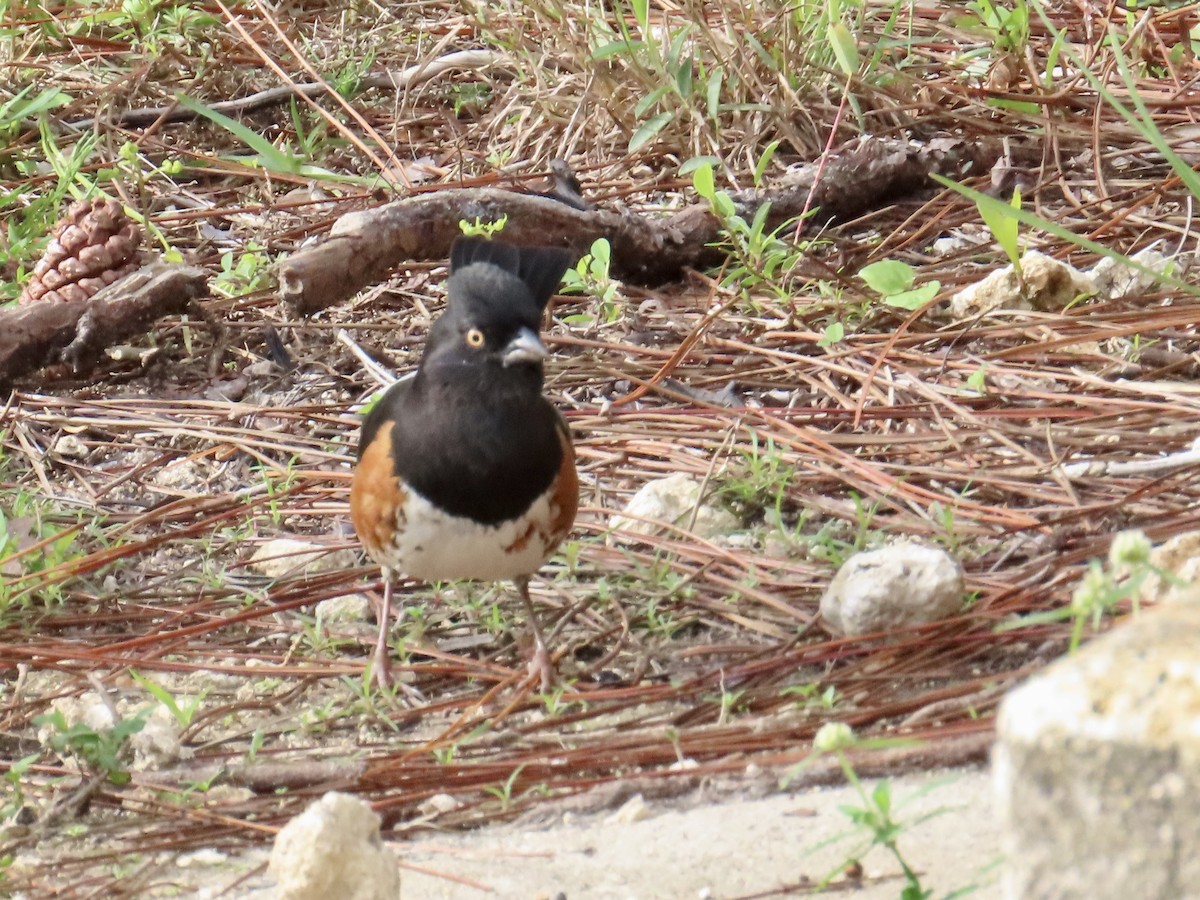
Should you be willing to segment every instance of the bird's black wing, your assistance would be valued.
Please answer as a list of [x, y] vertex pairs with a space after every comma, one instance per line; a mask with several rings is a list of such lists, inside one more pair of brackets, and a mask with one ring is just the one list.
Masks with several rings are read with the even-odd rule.
[[363, 453], [377, 435], [384, 423], [394, 423], [404, 399], [412, 387], [413, 378], [410, 374], [385, 389], [375, 402], [365, 417], [360, 430], [360, 438], [356, 455], [360, 460]]

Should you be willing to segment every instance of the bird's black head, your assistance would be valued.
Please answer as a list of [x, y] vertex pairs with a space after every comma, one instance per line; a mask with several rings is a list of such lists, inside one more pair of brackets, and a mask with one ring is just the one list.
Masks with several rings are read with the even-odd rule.
[[540, 385], [541, 365], [547, 352], [537, 336], [543, 310], [574, 257], [569, 251], [551, 248], [525, 248], [474, 238], [460, 238], [452, 249], [447, 308], [431, 330], [422, 366], [424, 370], [465, 365], [482, 366], [498, 374], [533, 373]]

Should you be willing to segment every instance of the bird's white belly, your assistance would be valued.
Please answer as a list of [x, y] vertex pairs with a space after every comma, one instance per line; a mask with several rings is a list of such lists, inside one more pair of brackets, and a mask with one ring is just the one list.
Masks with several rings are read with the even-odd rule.
[[396, 529], [391, 546], [380, 548], [378, 563], [413, 578], [428, 581], [467, 579], [499, 580], [531, 575], [548, 559], [561, 537], [552, 535], [555, 514], [551, 491], [540, 497], [522, 517], [492, 526], [482, 525], [467, 518], [450, 515], [438, 509], [410, 488], [397, 514]]

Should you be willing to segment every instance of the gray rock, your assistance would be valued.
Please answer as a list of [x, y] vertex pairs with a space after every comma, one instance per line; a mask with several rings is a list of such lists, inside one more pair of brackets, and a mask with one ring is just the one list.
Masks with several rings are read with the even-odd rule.
[[1200, 817], [1193, 799], [1200, 795], [1200, 729], [1196, 728], [1200, 706], [1200, 602], [1165, 604], [1093, 641], [1076, 654], [1061, 660], [1010, 693], [1001, 705], [993, 766], [1005, 837], [1004, 897], [1086, 898], [1090, 900], [1163, 900], [1196, 896], [1200, 880]]
[[278, 882], [276, 900], [397, 900], [400, 893], [400, 875], [397, 858], [380, 840], [380, 817], [363, 800], [338, 792], [329, 792], [285, 825], [275, 838], [268, 869]]
[[959, 563], [943, 550], [911, 542], [900, 542], [885, 547], [856, 554], [846, 561], [832, 580], [821, 600], [820, 611], [827, 626], [837, 634], [858, 635], [938, 621], [960, 611], [963, 600], [963, 575]]

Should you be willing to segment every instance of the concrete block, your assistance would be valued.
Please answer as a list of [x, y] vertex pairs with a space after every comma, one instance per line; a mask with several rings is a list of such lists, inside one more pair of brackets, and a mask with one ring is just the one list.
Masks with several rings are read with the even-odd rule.
[[993, 766], [1004, 832], [1002, 847], [1007, 861], [1003, 882], [1005, 898], [1116, 900], [1162, 900], [1200, 897], [1200, 691], [1200, 603], [1194, 598], [1146, 611], [1056, 663], [1009, 694], [1001, 705]]

